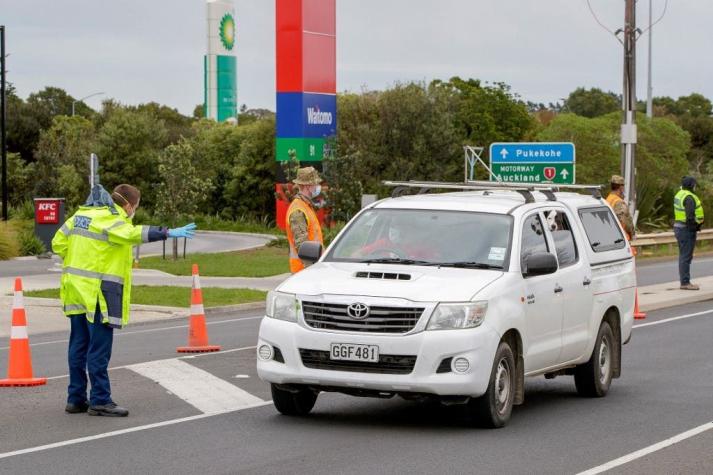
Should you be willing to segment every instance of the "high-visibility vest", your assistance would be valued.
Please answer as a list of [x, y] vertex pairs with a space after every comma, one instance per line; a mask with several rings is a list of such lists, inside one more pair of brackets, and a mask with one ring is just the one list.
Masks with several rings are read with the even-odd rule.
[[60, 296], [66, 316], [85, 314], [89, 321], [93, 323], [95, 311], [98, 304], [102, 317], [102, 322], [119, 329], [128, 323], [132, 274], [132, 246], [138, 244], [166, 238], [166, 229], [153, 226], [134, 226], [122, 207], [116, 206], [113, 210], [108, 207], [87, 207], [83, 206], [63, 224], [52, 239], [52, 250], [63, 259], [63, 265], [60, 289]]
[[286, 214], [286, 232], [289, 245], [289, 263], [291, 272], [296, 273], [304, 269], [304, 265], [298, 256], [298, 250], [295, 245], [294, 236], [290, 224], [290, 218], [293, 213], [298, 212], [304, 213], [307, 222], [308, 236], [308, 241], [318, 241], [323, 244], [323, 237], [321, 227], [317, 215], [311, 206], [299, 197], [292, 201]]
[[[610, 193], [607, 197], [606, 200], [609, 205], [613, 208], [614, 208], [615, 204], [623, 200], [620, 196], [614, 193]], [[624, 229], [624, 233], [628, 241], [631, 241], [631, 236]], [[624, 227], [622, 222], [622, 228]]]
[[682, 188], [674, 197], [674, 220], [678, 222], [685, 223], [686, 221], [686, 213], [684, 204], [684, 200], [689, 196], [693, 198], [695, 205], [695, 221], [699, 224], [704, 222], [704, 212], [701, 201], [695, 194], [690, 191]]

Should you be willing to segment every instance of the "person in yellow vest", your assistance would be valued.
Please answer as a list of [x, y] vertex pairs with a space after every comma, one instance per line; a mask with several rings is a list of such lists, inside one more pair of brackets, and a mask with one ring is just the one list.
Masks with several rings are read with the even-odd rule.
[[[108, 369], [111, 356], [114, 329], [119, 329], [128, 323], [132, 274], [132, 246], [142, 243], [164, 240], [170, 237], [192, 238], [196, 226], [192, 223], [181, 228], [171, 229], [155, 226], [133, 225], [132, 219], [140, 201], [140, 191], [128, 184], [118, 185], [110, 196], [101, 185], [95, 184], [86, 204], [64, 223], [52, 239], [52, 250], [63, 259], [60, 294], [64, 313], [70, 320], [70, 333], [68, 349], [69, 380], [66, 413], [83, 413], [96, 416], [125, 417], [129, 411], [112, 401]], [[91, 383], [90, 397], [87, 401], [87, 372]]]
[[697, 233], [701, 228], [704, 221], [704, 213], [700, 199], [693, 192], [697, 183], [693, 177], [687, 176], [682, 178], [682, 186], [674, 198], [674, 232], [679, 246], [679, 266], [680, 288], [684, 290], [699, 290], [699, 286], [690, 282], [690, 268], [696, 243]]
[[624, 199], [624, 178], [618, 175], [613, 175], [610, 181], [611, 191], [606, 200], [613, 209], [615, 214], [619, 220], [626, 234], [626, 238], [630, 241], [634, 237], [635, 232], [633, 220], [629, 209]]
[[289, 207], [286, 216], [286, 231], [289, 244], [289, 259], [290, 271], [294, 274], [304, 269], [304, 265], [298, 256], [299, 247], [306, 241], [316, 241], [323, 243], [322, 230], [312, 202], [321, 192], [321, 179], [317, 171], [312, 167], [299, 168], [296, 178], [292, 181], [298, 188], [298, 192]]

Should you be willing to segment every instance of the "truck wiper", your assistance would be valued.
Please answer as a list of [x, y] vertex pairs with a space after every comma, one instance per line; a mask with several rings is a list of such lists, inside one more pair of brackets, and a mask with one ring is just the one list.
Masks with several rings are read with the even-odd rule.
[[447, 267], [462, 268], [491, 269], [502, 270], [503, 268], [502, 266], [494, 265], [480, 262], [468, 261], [457, 261], [455, 262], [451, 262], [429, 263], [429, 266]]
[[388, 257], [383, 258], [376, 258], [359, 261], [361, 263], [368, 263], [366, 264], [375, 263], [396, 264], [413, 265], [421, 265], [432, 264], [427, 261], [408, 259]]

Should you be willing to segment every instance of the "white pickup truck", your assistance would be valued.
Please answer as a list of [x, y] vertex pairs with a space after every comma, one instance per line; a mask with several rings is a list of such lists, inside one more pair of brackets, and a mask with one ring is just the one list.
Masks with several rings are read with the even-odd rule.
[[599, 196], [547, 191], [470, 191], [397, 197], [376, 202], [356, 215], [323, 254], [317, 243], [304, 243], [299, 256], [312, 266], [286, 280], [268, 296], [266, 317], [262, 319], [257, 347], [258, 376], [271, 384], [274, 405], [284, 415], [306, 415], [313, 407], [320, 391], [333, 391], [359, 396], [390, 397], [398, 395], [407, 399], [436, 398], [445, 404], [465, 404], [482, 426], [503, 427], [510, 418], [513, 404], [523, 404], [525, 376], [573, 375], [577, 391], [584, 396], [599, 397], [606, 395], [612, 379], [620, 376], [622, 343], [628, 342], [632, 329], [636, 279], [631, 249], [611, 208]]

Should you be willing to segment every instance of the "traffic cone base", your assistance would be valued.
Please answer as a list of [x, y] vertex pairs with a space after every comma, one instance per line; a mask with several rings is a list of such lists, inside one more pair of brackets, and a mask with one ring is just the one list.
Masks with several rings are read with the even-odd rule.
[[6, 379], [0, 380], [0, 387], [24, 387], [45, 385], [47, 382], [47, 378], [22, 378], [18, 379]]
[[193, 264], [192, 272], [193, 276], [193, 283], [191, 293], [191, 310], [189, 320], [189, 326], [188, 345], [179, 347], [175, 350], [179, 353], [194, 353], [215, 352], [221, 350], [221, 346], [208, 344], [208, 336], [203, 305], [203, 301], [197, 264]]
[[191, 346], [177, 347], [177, 352], [182, 353], [192, 353], [213, 352], [220, 351], [222, 346], [216, 345], [209, 345], [207, 346], [199, 346], [193, 347]]

